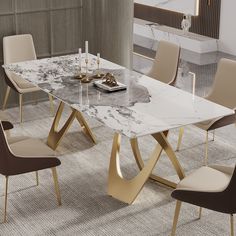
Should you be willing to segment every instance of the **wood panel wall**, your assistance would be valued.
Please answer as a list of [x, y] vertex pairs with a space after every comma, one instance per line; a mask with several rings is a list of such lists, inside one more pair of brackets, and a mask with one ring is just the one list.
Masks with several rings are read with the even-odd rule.
[[[190, 30], [192, 32], [203, 35], [218, 39], [219, 37], [220, 18], [221, 0], [200, 0], [199, 12], [199, 16], [192, 17], [192, 26]], [[141, 19], [161, 24], [169, 26], [176, 28], [181, 28], [181, 22], [183, 18], [183, 14], [173, 12], [165, 10], [147, 6], [139, 4], [135, 4], [134, 12], [134, 16]]]
[[[9, 35], [29, 33], [33, 35], [36, 51], [38, 57], [48, 57], [76, 52], [82, 45], [82, 0], [0, 0], [0, 66], [3, 62], [2, 43], [2, 38]], [[1, 67], [0, 72], [0, 108], [1, 106], [6, 86], [3, 80], [3, 71]], [[18, 97], [12, 92], [9, 101], [10, 105], [18, 104]], [[25, 97], [25, 101], [31, 102], [31, 95]], [[44, 94], [40, 94], [40, 98], [44, 98]]]

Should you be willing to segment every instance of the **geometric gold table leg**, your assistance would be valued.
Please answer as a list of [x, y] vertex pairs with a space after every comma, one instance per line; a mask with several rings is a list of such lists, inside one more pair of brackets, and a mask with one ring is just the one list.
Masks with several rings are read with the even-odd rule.
[[138, 175], [132, 179], [128, 180], [123, 178], [120, 167], [119, 155], [120, 147], [120, 142], [121, 138], [120, 134], [115, 133], [113, 141], [109, 170], [108, 185], [108, 194], [117, 199], [126, 203], [130, 204], [134, 201], [148, 179], [150, 178], [170, 187], [175, 188], [177, 184], [170, 181], [160, 177], [152, 174], [154, 168], [160, 157], [162, 150], [165, 151], [176, 171], [180, 179], [183, 179], [185, 176], [182, 167], [178, 161], [176, 156], [167, 139], [168, 131], [163, 133], [158, 133], [152, 135], [158, 143], [146, 164], [144, 165], [138, 146], [138, 142], [136, 138], [130, 140], [134, 156], [139, 167], [140, 171]]
[[57, 150], [56, 149], [60, 143], [75, 119], [77, 119], [85, 132], [91, 138], [94, 143], [96, 143], [96, 141], [94, 135], [93, 135], [91, 130], [88, 125], [83, 116], [80, 112], [74, 109], [72, 109], [72, 113], [71, 114], [63, 126], [59, 131], [58, 129], [59, 123], [61, 118], [64, 107], [64, 103], [62, 102], [61, 102], [58, 109], [51, 128], [48, 137], [47, 142], [48, 146], [52, 148], [53, 150]]
[[48, 137], [47, 142], [48, 146], [52, 148], [54, 150], [56, 150], [57, 147], [61, 141], [63, 137], [66, 133], [67, 131], [70, 127], [76, 116], [76, 111], [73, 111], [68, 119], [61, 129], [59, 131], [57, 130], [58, 128], [61, 117], [64, 108], [64, 104], [65, 103], [61, 102], [58, 109], [55, 117], [50, 131]]
[[76, 116], [76, 117], [80, 124], [83, 130], [90, 138], [95, 145], [97, 142], [95, 137], [87, 123], [83, 116], [81, 112], [77, 111]]
[[[133, 153], [137, 164], [140, 170], [142, 170], [144, 166], [144, 163], [140, 153], [138, 142], [137, 138], [133, 138], [135, 139], [131, 139], [130, 141]], [[149, 178], [152, 180], [153, 180], [167, 186], [172, 188], [176, 188], [176, 183], [174, 183], [159, 176], [152, 174], [151, 174]], [[159, 156], [163, 150], [161, 147], [159, 150], [160, 153]]]
[[117, 199], [123, 202], [130, 204], [134, 201], [148, 179], [154, 167], [160, 156], [161, 151], [159, 146], [157, 145], [149, 160], [137, 176], [132, 179], [128, 180], [124, 179], [121, 172], [119, 160], [120, 143], [121, 137], [119, 133], [115, 133], [113, 141], [113, 145], [111, 155], [109, 171], [108, 184], [108, 194]]
[[[167, 140], [167, 139], [168, 132], [162, 133], [154, 134], [153, 136], [156, 140], [158, 143], [162, 144], [163, 149], [162, 147], [161, 151], [163, 150], [168, 153], [167, 154], [171, 161], [175, 169], [178, 174], [178, 175], [181, 180], [184, 176], [184, 174], [182, 168], [179, 163], [177, 158], [175, 154]], [[139, 149], [138, 142], [137, 138], [135, 138], [130, 140], [134, 156], [137, 164], [140, 170], [142, 170], [144, 166], [144, 163], [141, 156]], [[150, 179], [154, 180], [162, 184], [172, 188], [176, 188], [176, 183], [173, 182], [156, 175], [152, 174], [150, 175]]]
[[176, 173], [177, 173], [180, 180], [182, 180], [185, 176], [184, 171], [177, 158], [175, 153], [170, 144], [165, 133], [161, 132], [162, 133], [157, 133], [152, 135], [161, 146], [166, 153], [173, 166], [175, 169]]

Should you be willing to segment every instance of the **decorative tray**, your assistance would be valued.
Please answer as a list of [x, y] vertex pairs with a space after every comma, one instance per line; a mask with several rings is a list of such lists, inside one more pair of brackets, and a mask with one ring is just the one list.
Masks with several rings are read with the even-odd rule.
[[127, 89], [127, 85], [123, 84], [119, 82], [117, 82], [117, 85], [112, 87], [103, 83], [105, 82], [101, 80], [97, 81], [94, 81], [94, 85], [108, 92], [112, 92], [116, 91], [125, 90]]

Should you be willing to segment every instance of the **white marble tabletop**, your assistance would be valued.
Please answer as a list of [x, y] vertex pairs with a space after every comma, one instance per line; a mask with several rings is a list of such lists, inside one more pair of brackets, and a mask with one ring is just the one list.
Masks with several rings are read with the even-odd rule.
[[[64, 56], [37, 60], [5, 65], [5, 69], [40, 87], [41, 89], [50, 94], [74, 108], [98, 120], [115, 131], [132, 138], [160, 132], [179, 127], [233, 114], [234, 111], [201, 98], [143, 75], [135, 72], [103, 59], [101, 59], [101, 72], [110, 72], [114, 74], [118, 81], [127, 85], [127, 90], [111, 93], [104, 92], [94, 87], [93, 83], [87, 84], [83, 84], [73, 77], [78, 73], [79, 63], [78, 54]], [[96, 61], [96, 57], [90, 54], [89, 57], [89, 72], [92, 73], [97, 69]], [[82, 65], [82, 70], [85, 69], [84, 59]]]

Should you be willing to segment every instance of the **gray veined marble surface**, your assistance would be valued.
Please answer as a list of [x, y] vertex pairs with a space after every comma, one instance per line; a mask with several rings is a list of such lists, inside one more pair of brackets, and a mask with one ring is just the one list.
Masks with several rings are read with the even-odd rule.
[[[101, 58], [101, 72], [112, 72], [118, 80], [118, 81], [127, 85], [127, 90], [111, 93], [104, 92], [94, 87], [92, 83], [88, 84], [83, 84], [73, 77], [78, 74], [79, 64], [78, 54], [64, 56], [12, 64], [4, 66], [8, 73], [14, 73], [26, 80], [38, 86], [46, 92], [51, 94], [55, 97], [74, 108], [83, 112], [90, 116], [95, 118], [107, 126], [124, 135], [130, 138], [136, 137], [163, 131], [220, 117], [235, 113], [231, 110], [206, 100], [165, 84], [133, 71], [128, 70], [118, 65]], [[89, 54], [89, 72], [93, 73], [97, 68], [95, 56]], [[84, 72], [86, 64], [82, 63], [82, 71]]]

